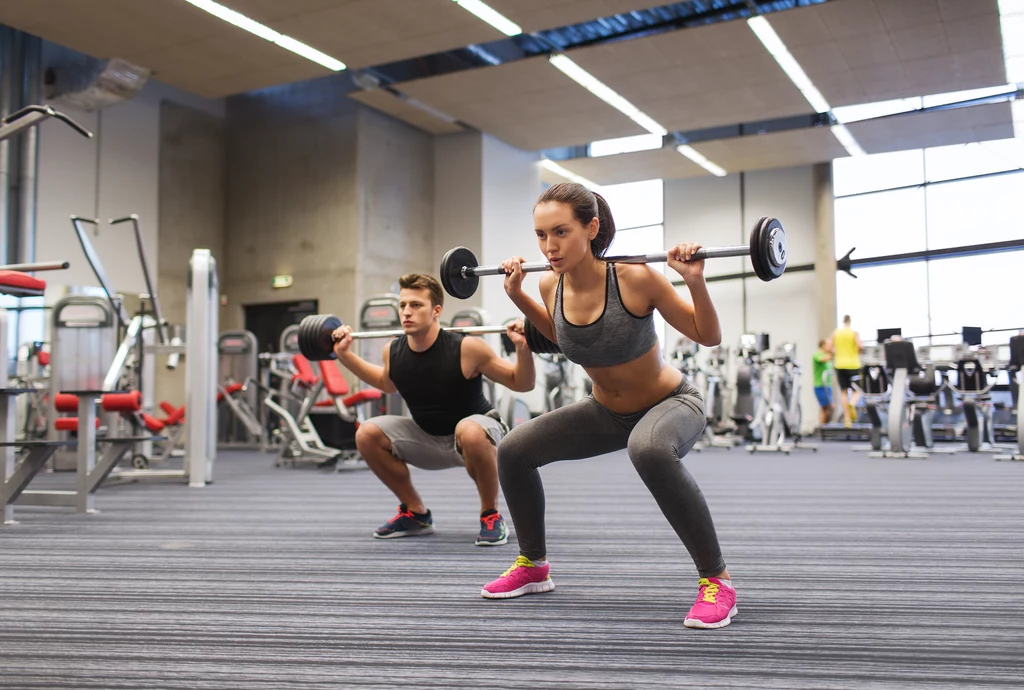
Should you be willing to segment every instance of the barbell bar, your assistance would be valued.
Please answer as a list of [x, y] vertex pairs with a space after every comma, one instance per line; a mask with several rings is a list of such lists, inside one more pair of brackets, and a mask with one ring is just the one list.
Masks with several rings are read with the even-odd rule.
[[[344, 324], [337, 316], [330, 314], [306, 316], [300, 323], [298, 333], [298, 344], [301, 354], [312, 362], [336, 358], [333, 349], [336, 341], [332, 334]], [[557, 354], [561, 352], [559, 346], [539, 332], [533, 324], [524, 319], [524, 336], [531, 351], [540, 354]], [[448, 327], [443, 330], [470, 335], [499, 334], [506, 332], [506, 326], [467, 326], [465, 327]], [[351, 335], [354, 340], [398, 337], [406, 333], [402, 329], [389, 330], [355, 331]]]
[[[748, 245], [700, 248], [690, 260], [750, 256], [756, 276], [766, 283], [781, 276], [785, 270], [788, 258], [785, 230], [777, 219], [763, 216], [753, 227]], [[464, 247], [456, 247], [445, 253], [440, 266], [440, 276], [442, 284], [447, 293], [459, 299], [468, 299], [477, 291], [480, 276], [506, 275], [506, 271], [499, 265], [481, 267], [472, 251]], [[657, 263], [667, 261], [667, 251], [651, 254], [602, 257], [605, 261], [615, 263]], [[521, 267], [524, 273], [548, 271], [552, 268], [549, 262], [524, 262]]]

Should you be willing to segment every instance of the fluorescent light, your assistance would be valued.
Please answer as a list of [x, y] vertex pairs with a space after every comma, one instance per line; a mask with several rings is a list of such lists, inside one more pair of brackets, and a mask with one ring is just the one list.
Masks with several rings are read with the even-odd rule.
[[281, 35], [276, 31], [218, 3], [208, 0], [185, 0], [189, 3], [235, 26], [272, 42], [276, 42]]
[[1001, 86], [989, 87], [930, 95], [922, 97], [922, 107], [926, 108], [995, 96], [1006, 95], [1016, 92], [1017, 88], [1014, 83]]
[[921, 97], [917, 97], [837, 107], [832, 110], [832, 114], [839, 123], [846, 124], [895, 114], [906, 113], [928, 108], [995, 96], [1008, 95], [1017, 91], [1016, 84], [1007, 85], [928, 95]]
[[663, 145], [663, 137], [655, 134], [644, 134], [596, 141], [589, 143], [589, 157], [599, 157], [624, 153], [660, 149]]
[[727, 175], [727, 171], [710, 161], [704, 156], [688, 145], [683, 145], [677, 146], [677, 151], [704, 169], [716, 176], [723, 177]]
[[453, 0], [461, 7], [479, 18], [507, 36], [515, 36], [522, 33], [522, 29], [516, 24], [480, 0]]
[[[998, 4], [1000, 16], [1000, 22], [1005, 69], [1008, 82], [1018, 84], [1024, 81], [1024, 0], [999, 0]], [[1011, 109], [1015, 135], [1019, 137], [1024, 137], [1024, 102], [1017, 98], [1011, 105]]]
[[581, 67], [564, 54], [555, 54], [548, 59], [551, 64], [596, 96], [624, 114], [652, 134], [663, 136], [667, 135], [667, 130], [627, 100]]
[[831, 131], [836, 138], [844, 147], [851, 156], [859, 156], [866, 155], [866, 153], [853, 136], [844, 124], [838, 124], [831, 127]]
[[800, 90], [817, 113], [827, 113], [831, 108], [827, 101], [813, 84], [809, 78], [764, 16], [756, 16], [747, 20], [748, 25], [793, 83]]
[[274, 42], [281, 47], [334, 71], [340, 71], [345, 69], [345, 64], [319, 51], [288, 36], [282, 35]]
[[837, 122], [843, 124], [901, 113], [911, 112], [922, 108], [922, 99], [919, 97], [909, 98], [837, 107], [831, 111]]
[[[797, 87], [814, 110], [819, 113], [829, 113], [832, 109], [827, 100], [810, 79], [765, 17], [760, 15], [747, 19], [748, 25], [793, 83]], [[832, 132], [851, 156], [865, 155], [863, 150], [849, 131], [842, 123], [831, 128]]]
[[211, 0], [184, 0], [190, 4], [211, 14], [233, 25], [271, 42], [289, 51], [334, 71], [340, 71], [346, 69], [346, 65], [342, 62], [288, 36], [280, 33], [239, 13]]
[[541, 167], [564, 178], [582, 185], [593, 191], [600, 191], [601, 187], [592, 181], [573, 172], [559, 165], [550, 159], [544, 158], [540, 162]]

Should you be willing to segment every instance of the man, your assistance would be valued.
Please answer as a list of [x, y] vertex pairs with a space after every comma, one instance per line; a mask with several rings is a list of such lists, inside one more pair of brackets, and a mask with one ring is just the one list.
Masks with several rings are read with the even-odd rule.
[[[859, 398], [859, 392], [853, 387], [853, 383], [859, 380], [861, 365], [859, 354], [863, 348], [859, 334], [851, 328], [851, 316], [845, 315], [843, 321], [843, 327], [836, 329], [827, 344], [826, 349], [833, 353], [833, 363], [840, 393], [840, 403], [843, 414], [845, 428], [850, 428], [856, 415], [855, 409]], [[848, 395], [848, 390], [853, 393]]]
[[813, 356], [813, 379], [814, 391], [820, 407], [819, 416], [819, 426], [823, 426], [830, 421], [833, 410], [831, 380], [827, 375], [829, 368], [829, 363], [832, 359], [832, 355], [826, 349], [826, 340], [819, 340], [818, 349]]
[[383, 350], [383, 366], [371, 364], [350, 351], [352, 329], [345, 325], [336, 330], [334, 351], [339, 362], [364, 382], [386, 393], [400, 393], [413, 418], [393, 415], [377, 416], [361, 424], [355, 436], [357, 448], [370, 468], [400, 501], [398, 514], [375, 531], [374, 536], [382, 539], [426, 535], [434, 532], [432, 516], [412, 483], [408, 465], [430, 470], [464, 467], [477, 486], [481, 501], [480, 530], [475, 545], [488, 546], [507, 544], [507, 527], [497, 508], [498, 490], [496, 447], [507, 429], [482, 393], [482, 375], [514, 391], [525, 392], [534, 388], [535, 376], [533, 356], [526, 344], [521, 321], [509, 325], [506, 334], [514, 343], [517, 355], [515, 365], [499, 356], [483, 339], [443, 330], [439, 323], [444, 296], [438, 280], [426, 275], [408, 274], [399, 279], [399, 309], [405, 334], [391, 341]]

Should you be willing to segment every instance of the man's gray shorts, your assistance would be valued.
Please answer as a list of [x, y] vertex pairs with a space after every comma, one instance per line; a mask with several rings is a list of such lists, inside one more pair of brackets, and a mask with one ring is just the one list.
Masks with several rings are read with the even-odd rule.
[[[403, 416], [383, 415], [368, 419], [364, 424], [371, 424], [378, 427], [391, 442], [392, 452], [395, 456], [409, 465], [428, 470], [437, 470], [464, 466], [464, 460], [457, 447], [454, 434], [441, 436], [427, 434], [413, 419]], [[493, 417], [482, 415], [471, 415], [463, 420], [477, 423], [486, 431], [492, 442], [496, 447], [507, 431], [503, 423]]]

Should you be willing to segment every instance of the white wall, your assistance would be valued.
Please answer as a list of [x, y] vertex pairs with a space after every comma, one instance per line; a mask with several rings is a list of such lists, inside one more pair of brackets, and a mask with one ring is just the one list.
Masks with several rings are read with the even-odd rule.
[[[529, 261], [542, 260], [533, 229], [533, 207], [541, 191], [539, 156], [533, 152], [523, 152], [487, 135], [483, 137], [482, 217], [483, 231], [480, 261], [482, 265], [494, 265], [512, 256], [523, 256]], [[502, 280], [498, 277], [481, 280], [482, 305], [494, 323], [501, 323], [509, 318], [522, 316], [505, 293]], [[524, 288], [539, 301], [538, 275], [527, 275]]]
[[[69, 219], [70, 215], [101, 219], [102, 223], [90, 236], [115, 289], [125, 292], [145, 292], [145, 286], [130, 225], [111, 227], [106, 224], [109, 219], [135, 213], [139, 215], [148, 257], [155, 278], [157, 259], [160, 102], [171, 100], [224, 117], [224, 100], [203, 99], [151, 80], [134, 99], [97, 112], [83, 112], [59, 103], [53, 105], [93, 132], [93, 138], [86, 139], [56, 120], [48, 120], [40, 126], [37, 211], [36, 260], [68, 260], [71, 264], [69, 270], [46, 275], [48, 283], [55, 285], [98, 285], [83, 253]], [[44, 68], [65, 49], [44, 42]]]
[[[754, 172], [724, 177], [665, 181], [665, 233], [667, 246], [683, 241], [698, 241], [706, 246], [746, 244], [752, 227], [761, 216], [773, 216], [781, 221], [786, 231], [790, 265], [813, 263], [815, 251], [815, 210], [812, 166]], [[786, 275], [767, 284], [755, 278], [711, 283], [709, 288], [722, 324], [723, 344], [735, 348], [742, 332], [767, 332], [773, 348], [784, 342], [794, 342], [803, 374], [801, 398], [804, 428], [809, 431], [816, 426], [817, 406], [811, 383], [811, 357], [817, 346], [817, 308], [814, 274], [810, 272]], [[748, 258], [708, 260], [706, 274], [712, 276], [752, 270]], [[666, 343], [670, 348], [675, 342], [670, 334]], [[746, 305], [744, 310], [744, 282], [746, 293]]]

